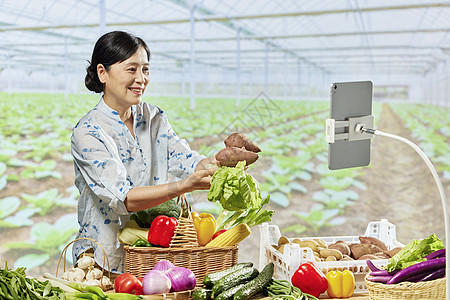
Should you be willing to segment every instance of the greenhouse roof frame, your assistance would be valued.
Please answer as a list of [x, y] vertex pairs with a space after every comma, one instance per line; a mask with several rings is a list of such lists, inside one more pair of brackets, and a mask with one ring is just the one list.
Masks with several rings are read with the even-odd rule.
[[[95, 42], [103, 31], [122, 30], [133, 32], [148, 42], [152, 52], [152, 66], [157, 69], [180, 70], [191, 63], [191, 47], [195, 54], [195, 64], [226, 70], [235, 70], [238, 58], [242, 66], [240, 72], [252, 72], [266, 63], [273, 65], [287, 64], [291, 66], [300, 64], [323, 73], [363, 71], [371, 73], [374, 69], [387, 75], [402, 72], [425, 75], [448, 61], [450, 56], [450, 1], [413, 1], [399, 0], [393, 4], [388, 0], [372, 1], [368, 0], [330, 1], [241, 1], [207, 0], [199, 1], [167, 0], [137, 1], [102, 0], [90, 1], [62, 0], [15, 1], [3, 0], [0, 4], [0, 69], [18, 68], [27, 72], [44, 71], [54, 74], [69, 72], [83, 73]], [[194, 22], [195, 32], [191, 32], [190, 22]], [[239, 59], [236, 50], [239, 46]]]

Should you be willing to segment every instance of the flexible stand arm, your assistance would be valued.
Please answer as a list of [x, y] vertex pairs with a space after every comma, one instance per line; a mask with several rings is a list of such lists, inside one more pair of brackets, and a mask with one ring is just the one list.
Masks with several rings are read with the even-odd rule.
[[[366, 129], [363, 124], [362, 126], [357, 128], [362, 132], [387, 137], [398, 140], [407, 144], [413, 148], [420, 156], [425, 162], [432, 174], [438, 188], [442, 203], [444, 216], [445, 234], [445, 246], [447, 252], [450, 245], [450, 235], [449, 218], [448, 216], [446, 199], [443, 186], [437, 173], [437, 172], [431, 162], [425, 154], [417, 145], [410, 141], [402, 137], [392, 134], [386, 133], [378, 130]], [[450, 273], [450, 264], [446, 259], [446, 298], [450, 300], [450, 281], [448, 277]]]

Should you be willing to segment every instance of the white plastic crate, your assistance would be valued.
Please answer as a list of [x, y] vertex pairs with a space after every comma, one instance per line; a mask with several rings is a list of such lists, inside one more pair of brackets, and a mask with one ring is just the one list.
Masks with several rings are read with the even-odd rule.
[[[370, 271], [365, 260], [315, 262], [313, 252], [310, 248], [302, 248], [296, 243], [284, 246], [284, 253], [282, 253], [272, 247], [272, 245], [277, 245], [278, 241], [281, 236], [280, 230], [277, 225], [270, 225], [266, 223], [259, 225], [260, 231], [260, 249], [259, 266], [261, 270], [267, 263], [273, 262], [275, 267], [274, 278], [278, 279], [282, 279], [290, 281], [294, 273], [302, 263], [312, 261], [325, 273], [331, 270], [350, 270], [354, 273], [356, 282], [355, 293], [360, 293], [367, 292], [367, 288], [364, 282], [364, 277]], [[386, 218], [378, 222], [370, 222], [363, 236], [369, 236], [379, 239], [385, 243], [390, 250], [398, 246], [404, 246], [396, 240], [396, 232], [395, 225], [391, 224]], [[315, 238], [319, 238], [325, 241], [329, 245], [339, 240], [349, 243], [360, 243], [359, 236], [335, 236], [333, 237], [309, 237], [299, 238], [302, 240], [307, 240]], [[372, 260], [376, 266], [381, 267], [385, 266], [389, 260], [385, 259]], [[293, 237], [288, 240], [292, 241]]]

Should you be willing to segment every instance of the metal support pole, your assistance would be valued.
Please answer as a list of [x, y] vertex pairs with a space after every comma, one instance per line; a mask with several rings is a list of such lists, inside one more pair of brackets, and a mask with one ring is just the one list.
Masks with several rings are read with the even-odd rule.
[[186, 92], [186, 71], [185, 64], [183, 63], [181, 64], [182, 72], [182, 76], [181, 89], [181, 93], [183, 97], [185, 96]]
[[448, 69], [448, 63], [449, 59], [446, 59], [444, 65], [444, 71], [445, 69], [443, 76], [444, 74], [445, 90], [445, 106], [448, 107], [450, 106], [450, 101], [449, 97], [450, 95], [449, 91], [450, 87], [449, 83], [450, 79], [450, 73]]
[[302, 62], [298, 61], [297, 70], [297, 74], [298, 90], [298, 99], [301, 100], [302, 93], [301, 88], [301, 63]]
[[11, 63], [13, 59], [13, 56], [8, 56], [7, 63], [8, 64], [7, 71], [7, 83], [8, 95], [11, 95], [12, 91], [12, 81], [11, 83], [12, 76], [12, 72]]
[[64, 38], [64, 78], [65, 96], [65, 100], [69, 99], [68, 98], [69, 87], [68, 70], [69, 59], [68, 58], [68, 38], [67, 34]]
[[102, 35], [106, 33], [106, 5], [105, 0], [99, 0], [99, 15], [100, 13], [99, 19], [99, 23], [100, 35]]
[[195, 6], [191, 9], [190, 14], [190, 108], [191, 110], [195, 110], [195, 21], [194, 14], [197, 7]]
[[240, 66], [241, 68], [240, 55], [241, 55], [240, 48], [240, 38], [241, 28], [239, 28], [237, 32], [237, 36], [236, 39], [237, 45], [236, 56], [237, 54], [236, 61], [236, 107], [238, 108], [240, 107], [241, 93], [241, 79], [240, 75], [241, 71]]
[[264, 91], [268, 96], [268, 83], [269, 61], [269, 46], [267, 42], [265, 44], [265, 64], [264, 81]]
[[283, 99], [286, 100], [287, 94], [287, 84], [288, 78], [287, 73], [288, 75], [287, 64], [287, 54], [288, 53], [284, 52], [283, 62], [283, 66], [282, 71], [283, 69]]

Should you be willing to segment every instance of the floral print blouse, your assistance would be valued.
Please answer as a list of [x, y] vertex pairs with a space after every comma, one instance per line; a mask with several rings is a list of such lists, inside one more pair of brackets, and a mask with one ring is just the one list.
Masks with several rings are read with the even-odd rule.
[[[80, 228], [76, 238], [84, 237], [94, 239], [104, 248], [107, 254], [111, 272], [118, 273], [124, 272], [124, 256], [123, 245], [119, 243], [117, 236], [118, 232], [129, 219], [131, 213], [127, 211], [124, 201], [128, 192], [135, 187], [163, 184], [175, 178], [183, 179], [193, 173], [198, 162], [205, 157], [191, 150], [186, 141], [178, 137], [170, 126], [166, 114], [159, 108], [148, 103], [142, 102], [131, 107], [134, 120], [134, 138], [115, 110], [111, 109], [101, 98], [98, 104], [82, 118], [74, 128], [71, 140], [71, 153], [74, 159], [75, 173], [75, 184], [81, 194], [78, 203], [78, 221]], [[95, 243], [85, 239], [73, 243], [73, 258], [75, 263], [78, 256], [90, 248], [95, 248], [95, 261], [103, 267], [103, 254], [101, 248]]]

